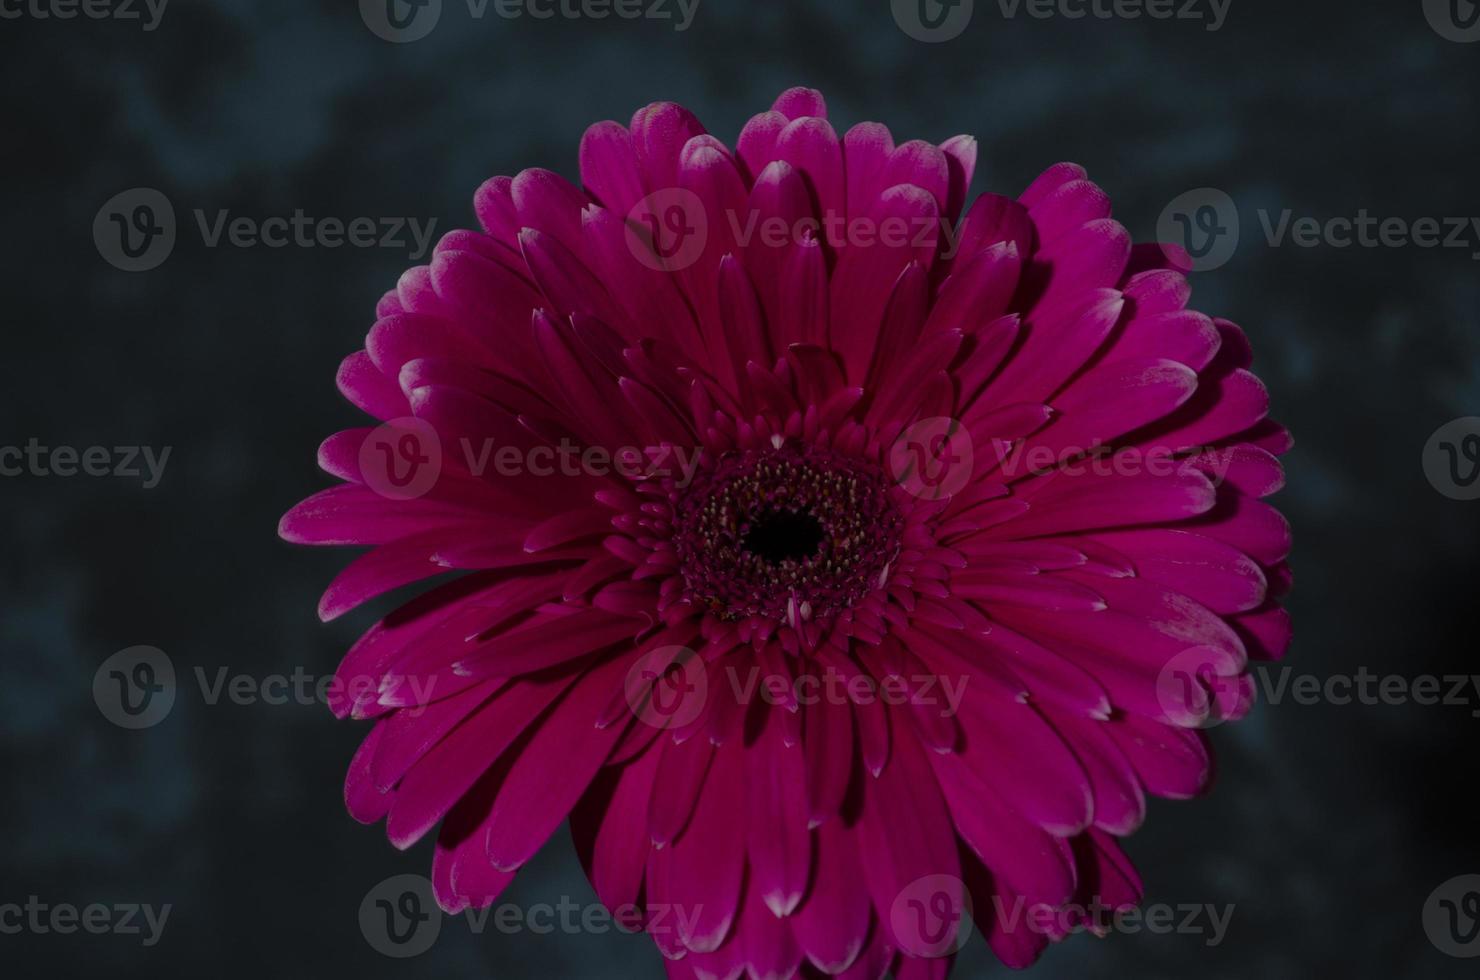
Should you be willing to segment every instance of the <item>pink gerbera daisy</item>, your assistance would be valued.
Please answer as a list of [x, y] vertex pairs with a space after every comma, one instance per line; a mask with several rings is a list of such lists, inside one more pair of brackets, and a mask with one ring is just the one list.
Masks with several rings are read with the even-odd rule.
[[400, 586], [458, 572], [373, 626], [342, 663], [335, 713], [376, 722], [350, 767], [345, 796], [356, 820], [380, 821], [401, 849], [436, 831], [432, 889], [446, 911], [490, 904], [565, 819], [601, 902], [656, 940], [672, 977], [943, 977], [973, 921], [1004, 963], [1022, 967], [1066, 933], [1106, 924], [1084, 910], [1136, 904], [1141, 883], [1115, 841], [1142, 823], [1147, 795], [1186, 798], [1206, 788], [1211, 767], [1202, 726], [1243, 715], [1253, 699], [1248, 660], [1281, 657], [1287, 644], [1288, 524], [1262, 498], [1280, 488], [1288, 433], [1272, 422], [1240, 328], [1189, 309], [1185, 258], [1175, 247], [1133, 246], [1102, 191], [1074, 164], [1053, 165], [1017, 199], [984, 193], [962, 214], [977, 152], [972, 138], [895, 144], [885, 126], [862, 122], [838, 137], [818, 92], [793, 88], [746, 124], [733, 151], [678, 105], [661, 103], [589, 128], [580, 147], [581, 188], [544, 169], [488, 180], [473, 199], [482, 231], [453, 231], [380, 302], [364, 348], [344, 361], [337, 381], [347, 399], [384, 424], [334, 434], [319, 451], [322, 468], [345, 482], [294, 507], [280, 529], [294, 543], [370, 546], [326, 591], [319, 612], [327, 620]]

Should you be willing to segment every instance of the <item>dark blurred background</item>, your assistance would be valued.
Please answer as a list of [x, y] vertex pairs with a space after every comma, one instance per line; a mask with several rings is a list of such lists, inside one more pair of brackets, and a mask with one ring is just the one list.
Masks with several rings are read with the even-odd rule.
[[[1480, 217], [1475, 181], [1480, 45], [1461, 42], [1472, 3], [1233, 0], [1216, 31], [1208, 3], [1191, 3], [1204, 20], [1005, 16], [997, 0], [981, 0], [957, 38], [924, 44], [902, 29], [889, 2], [701, 0], [687, 31], [666, 20], [472, 18], [464, 0], [446, 0], [435, 30], [410, 44], [375, 34], [352, 0], [174, 0], [152, 26], [142, 0], [106, 19], [37, 17], [49, 0], [0, 0], [0, 206], [5, 342], [0, 447], [171, 447], [162, 479], [24, 474], [0, 478], [4, 562], [0, 562], [0, 904], [172, 906], [156, 943], [143, 934], [0, 932], [0, 968], [8, 976], [538, 977], [659, 975], [650, 941], [617, 933], [474, 934], [460, 918], [446, 921], [432, 950], [408, 960], [378, 954], [360, 930], [360, 902], [383, 879], [429, 868], [426, 843], [403, 855], [343, 812], [341, 775], [364, 729], [310, 703], [209, 703], [195, 676], [325, 676], [381, 606], [325, 628], [313, 614], [317, 594], [350, 555], [280, 543], [275, 524], [286, 507], [330, 481], [313, 464], [319, 439], [360, 419], [332, 384], [340, 358], [359, 346], [377, 299], [412, 261], [403, 247], [207, 247], [193, 215], [435, 218], [436, 234], [472, 224], [471, 193], [485, 177], [540, 164], [576, 177], [576, 145], [585, 125], [663, 98], [687, 104], [724, 140], [790, 84], [821, 87], [839, 131], [865, 118], [889, 123], [898, 139], [973, 133], [982, 141], [974, 189], [1016, 194], [1047, 164], [1075, 159], [1116, 199], [1116, 216], [1144, 241], [1171, 200], [1192, 188], [1220, 188], [1237, 203], [1243, 239], [1226, 264], [1195, 279], [1195, 306], [1245, 325], [1279, 417], [1298, 437], [1279, 504], [1296, 527], [1295, 642], [1287, 662], [1296, 675], [1477, 673], [1475, 618], [1480, 503], [1449, 499], [1424, 477], [1424, 445], [1442, 424], [1480, 411], [1480, 229], [1461, 248], [1269, 246], [1257, 216]], [[1436, 888], [1480, 868], [1473, 802], [1480, 693], [1461, 705], [1261, 704], [1245, 723], [1216, 730], [1220, 783], [1205, 800], [1154, 804], [1148, 825], [1128, 843], [1154, 903], [1235, 906], [1226, 939], [1212, 947], [1205, 934], [1078, 937], [1050, 951], [1033, 974], [1041, 978], [1466, 977], [1475, 965], [1439, 950], [1423, 926]], [[94, 672], [114, 653], [140, 644], [166, 651], [181, 681], [172, 711], [151, 728], [113, 725], [93, 697]], [[179, 236], [167, 260], [147, 272], [122, 272], [94, 244], [94, 219], [117, 193], [152, 187], [172, 202]], [[595, 902], [562, 831], [502, 899], [513, 904]], [[978, 938], [962, 954], [959, 976], [1005, 973]]]

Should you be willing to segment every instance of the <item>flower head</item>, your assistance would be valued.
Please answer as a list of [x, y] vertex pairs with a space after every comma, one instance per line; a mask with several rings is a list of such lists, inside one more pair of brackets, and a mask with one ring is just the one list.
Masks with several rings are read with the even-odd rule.
[[1185, 798], [1205, 789], [1211, 769], [1202, 727], [1243, 715], [1253, 701], [1248, 662], [1284, 654], [1289, 527], [1262, 498], [1280, 488], [1287, 433], [1272, 422], [1240, 328], [1189, 309], [1186, 258], [1173, 247], [1135, 246], [1081, 167], [1056, 164], [1016, 199], [985, 193], [964, 209], [977, 151], [971, 138], [896, 144], [884, 126], [864, 122], [837, 136], [818, 92], [793, 88], [745, 126], [733, 151], [673, 103], [589, 128], [580, 147], [581, 188], [544, 169], [488, 180], [473, 201], [483, 231], [453, 231], [381, 301], [364, 349], [344, 361], [338, 383], [346, 397], [381, 423], [331, 436], [319, 461], [343, 483], [296, 506], [281, 523], [289, 541], [369, 546], [327, 589], [320, 612], [329, 619], [400, 586], [450, 576], [375, 625], [346, 656], [335, 712], [376, 722], [351, 765], [345, 792], [351, 813], [405, 848], [437, 828], [432, 887], [446, 910], [489, 904], [566, 818], [599, 899], [658, 943], [672, 977], [942, 976], [974, 922], [1001, 959], [1020, 967], [1075, 928], [1104, 926], [1085, 909], [1135, 904], [1141, 883], [1115, 841], [1143, 822], [1146, 794]]

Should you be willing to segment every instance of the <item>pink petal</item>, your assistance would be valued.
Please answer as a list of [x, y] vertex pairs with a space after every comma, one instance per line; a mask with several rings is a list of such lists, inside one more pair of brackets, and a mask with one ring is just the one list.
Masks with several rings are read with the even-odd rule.
[[[689, 829], [678, 841], [653, 852], [648, 864], [650, 899], [672, 906], [669, 917], [677, 932], [667, 940], [675, 947], [706, 954], [739, 941], [733, 931], [740, 904], [742, 876], [745, 865], [745, 794], [743, 746], [729, 742], [716, 751], [710, 789], [701, 795]], [[662, 783], [655, 785], [655, 795], [665, 792]]]
[[620, 682], [629, 660], [615, 657], [580, 678], [535, 729], [532, 738], [520, 749], [500, 786], [491, 810], [487, 854], [495, 869], [512, 870], [524, 864], [565, 818], [587, 788], [624, 729], [618, 724], [602, 730], [593, 722], [614, 685]]
[[781, 93], [772, 105], [772, 110], [790, 119], [808, 116], [826, 118], [827, 114], [826, 104], [821, 92], [814, 89], [802, 87], [792, 87]]
[[500, 756], [568, 685], [571, 677], [559, 679], [523, 680], [505, 689], [487, 709], [477, 712], [423, 757], [403, 779], [387, 823], [387, 836], [396, 847], [405, 849], [425, 835], [457, 803]]
[[760, 737], [746, 750], [746, 776], [748, 811], [747, 851], [751, 870], [750, 887], [754, 889], [769, 910], [780, 918], [791, 914], [799, 904], [808, 883], [812, 860], [802, 748], [783, 744], [782, 709], [772, 708]]
[[831, 820], [815, 831], [816, 869], [811, 890], [791, 921], [799, 946], [813, 965], [826, 974], [838, 974], [853, 964], [863, 950], [869, 929], [871, 904], [854, 831], [838, 820]]
[[607, 209], [619, 215], [626, 215], [644, 194], [631, 136], [626, 127], [614, 121], [604, 121], [589, 126], [582, 138], [579, 153], [579, 162], [582, 185]]
[[[856, 829], [859, 852], [868, 856], [863, 871], [875, 908], [880, 910], [880, 929], [895, 948], [907, 947], [911, 938], [897, 935], [889, 913], [899, 896], [916, 880], [934, 874], [959, 880], [960, 869], [953, 827], [927, 756], [902, 718], [893, 726], [896, 736], [893, 757], [880, 775], [867, 783]], [[941, 917], [948, 923], [961, 914], [965, 898], [964, 889], [947, 896], [948, 908]]]
[[594, 889], [604, 905], [612, 911], [638, 903], [650, 847], [647, 835], [647, 806], [653, 790], [659, 756], [658, 752], [646, 752], [621, 769], [606, 768], [571, 813], [572, 834]]

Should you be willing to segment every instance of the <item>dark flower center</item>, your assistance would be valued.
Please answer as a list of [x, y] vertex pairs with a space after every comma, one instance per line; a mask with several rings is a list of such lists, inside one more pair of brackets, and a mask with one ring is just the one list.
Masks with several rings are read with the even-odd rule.
[[729, 620], [759, 615], [793, 624], [834, 615], [881, 586], [899, 550], [904, 520], [890, 493], [893, 485], [873, 462], [827, 450], [788, 448], [730, 452], [702, 471], [674, 497], [674, 544], [679, 556], [688, 599]]
[[823, 527], [816, 517], [808, 512], [778, 510], [764, 515], [753, 523], [743, 539], [743, 545], [746, 550], [773, 565], [803, 561], [815, 555], [823, 539]]

